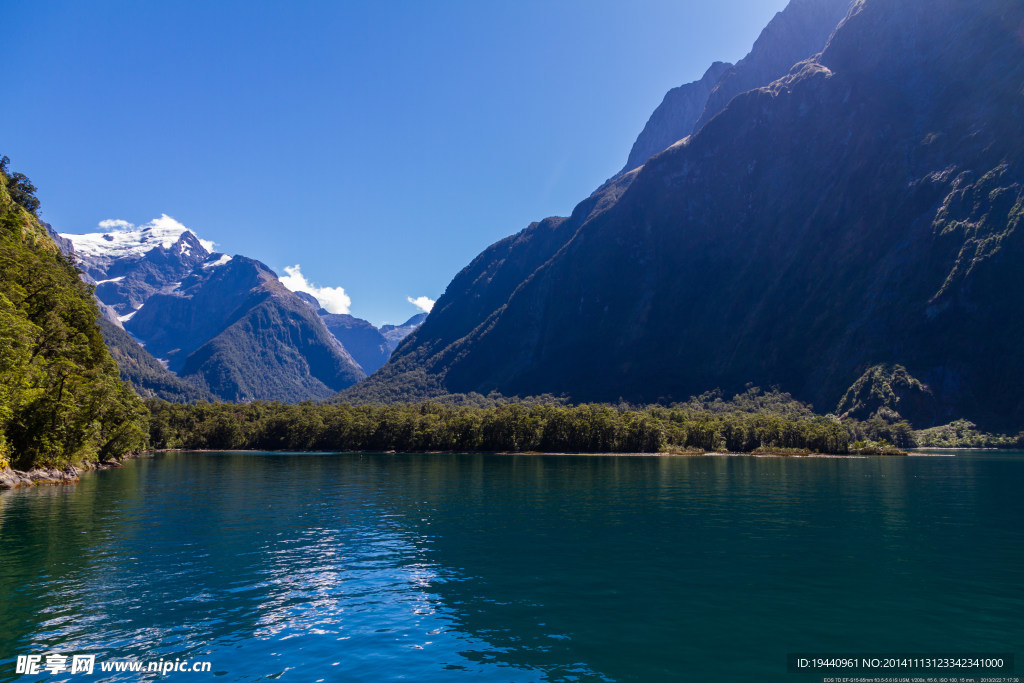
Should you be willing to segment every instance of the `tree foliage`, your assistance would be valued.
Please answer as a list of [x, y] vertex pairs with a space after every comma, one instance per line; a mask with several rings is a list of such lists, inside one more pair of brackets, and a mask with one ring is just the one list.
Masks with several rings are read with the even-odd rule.
[[975, 423], [961, 419], [947, 424], [919, 431], [914, 434], [915, 442], [922, 447], [949, 448], [1002, 448], [1019, 449], [1024, 448], [1024, 430], [1016, 435], [1008, 435], [984, 433], [978, 430]]
[[5, 177], [7, 181], [7, 190], [11, 201], [19, 205], [34, 216], [37, 214], [40, 204], [38, 199], [35, 195], [37, 189], [23, 173], [8, 173], [9, 158], [3, 155], [0, 159], [0, 171]]
[[150, 400], [152, 445], [161, 448], [240, 449], [319, 451], [476, 451], [599, 452], [720, 451], [746, 452], [791, 449], [813, 452], [847, 453], [850, 433], [835, 417], [815, 415], [783, 394], [762, 394], [756, 389], [727, 402], [719, 401], [711, 411], [697, 399], [686, 405], [637, 407], [601, 404], [559, 405], [552, 403], [494, 403], [485, 407], [432, 402], [387, 405], [311, 404], [288, 405], [273, 403], [180, 405]]
[[21, 174], [8, 172], [8, 159], [0, 158], [0, 466], [9, 462], [15, 466], [56, 465], [119, 454], [143, 447], [147, 438], [145, 405], [119, 380], [117, 367], [109, 354], [96, 323], [98, 312], [89, 287], [81, 281], [74, 266], [59, 252], [34, 213], [38, 208], [34, 186]]

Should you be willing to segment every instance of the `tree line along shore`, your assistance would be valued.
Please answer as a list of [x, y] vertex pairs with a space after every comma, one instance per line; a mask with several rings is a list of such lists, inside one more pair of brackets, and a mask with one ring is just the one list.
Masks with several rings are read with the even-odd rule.
[[249, 403], [184, 405], [150, 401], [150, 448], [163, 449], [334, 451], [395, 451], [641, 453], [697, 453], [716, 452], [780, 454], [901, 454], [903, 449], [921, 446], [1019, 447], [1024, 438], [980, 434], [968, 423], [916, 432], [905, 420], [891, 423], [879, 418], [861, 421], [817, 414], [782, 392], [762, 392], [755, 388], [726, 401], [714, 393], [678, 405], [641, 407], [599, 404], [563, 405], [547, 402], [506, 402], [483, 406], [434, 402], [382, 405]]
[[459, 402], [428, 401], [385, 405], [364, 405], [316, 403], [285, 404], [274, 402], [181, 404], [152, 399], [145, 401], [144, 414], [133, 413], [133, 434], [146, 433], [114, 450], [95, 451], [88, 457], [35, 452], [10, 461], [15, 468], [58, 468], [110, 460], [145, 450], [243, 450], [325, 452], [434, 452], [649, 453], [692, 455], [727, 452], [766, 455], [904, 455], [905, 449], [922, 446], [1022, 448], [1024, 437], [983, 434], [966, 420], [927, 430], [915, 430], [905, 421], [890, 422], [878, 417], [862, 420], [817, 414], [788, 394], [754, 388], [725, 401], [719, 391], [669, 406], [640, 406], [597, 404], [570, 405], [545, 399], [517, 401], [465, 397]]

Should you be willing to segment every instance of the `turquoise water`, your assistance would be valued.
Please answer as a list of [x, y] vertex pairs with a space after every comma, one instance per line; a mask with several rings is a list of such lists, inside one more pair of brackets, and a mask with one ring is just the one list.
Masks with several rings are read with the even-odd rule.
[[[727, 457], [664, 457], [329, 454], [172, 453], [87, 475], [79, 485], [0, 492], [0, 680], [51, 680], [516, 681], [821, 681], [820, 676], [786, 673], [789, 652], [1024, 652], [1024, 453], [985, 453], [947, 457], [826, 459]], [[207, 660], [213, 673], [16, 676], [15, 655], [52, 652], [114, 660]]]

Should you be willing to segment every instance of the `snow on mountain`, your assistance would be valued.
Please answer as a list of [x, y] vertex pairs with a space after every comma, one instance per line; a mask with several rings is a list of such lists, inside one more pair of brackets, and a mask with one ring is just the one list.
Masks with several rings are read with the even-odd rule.
[[419, 327], [427, 317], [428, 313], [424, 312], [413, 316], [404, 323], [400, 325], [394, 325], [386, 324], [381, 327], [380, 331], [387, 341], [387, 345], [391, 351], [394, 351], [397, 347], [405, 338]]
[[159, 218], [138, 226], [123, 220], [105, 220], [99, 223], [100, 232], [81, 234], [63, 233], [60, 237], [72, 246], [84, 279], [96, 286], [96, 298], [116, 312], [115, 318], [122, 323], [155, 293], [173, 289], [199, 266], [206, 263], [222, 264], [231, 257], [220, 254], [210, 254], [214, 242], [199, 239], [191, 230], [170, 216], [163, 214]]
[[[62, 232], [60, 236], [71, 241], [77, 254], [81, 257], [123, 258], [129, 256], [142, 256], [158, 246], [168, 250], [177, 243], [184, 233], [191, 232], [187, 227], [165, 213], [158, 218], [138, 226], [123, 220], [104, 220], [98, 225], [104, 231], [77, 235]], [[214, 242], [196, 238], [209, 253], [214, 250]], [[182, 250], [189, 250], [188, 245], [183, 245]], [[183, 255], [188, 255], [187, 251], [183, 251]]]
[[218, 258], [214, 259], [212, 255], [211, 258], [212, 259], [201, 265], [203, 269], [207, 269], [222, 266], [229, 262], [233, 258], [227, 254], [220, 254]]
[[100, 280], [92, 283], [97, 286], [108, 283], [115, 282], [119, 282], [124, 280], [125, 276], [124, 275], [113, 278]]

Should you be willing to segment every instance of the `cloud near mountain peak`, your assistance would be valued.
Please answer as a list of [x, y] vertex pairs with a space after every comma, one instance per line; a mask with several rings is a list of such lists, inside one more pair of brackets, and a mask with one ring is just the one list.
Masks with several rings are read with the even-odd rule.
[[283, 268], [287, 274], [279, 279], [284, 286], [294, 292], [304, 292], [314, 296], [329, 313], [338, 314], [349, 314], [352, 300], [342, 287], [319, 287], [308, 281], [301, 271], [300, 264]]
[[421, 296], [416, 298], [407, 297], [408, 302], [416, 306], [425, 312], [429, 313], [434, 305], [435, 301], [425, 296]]

